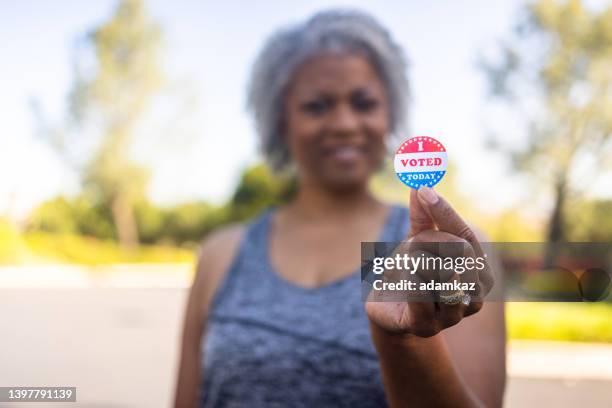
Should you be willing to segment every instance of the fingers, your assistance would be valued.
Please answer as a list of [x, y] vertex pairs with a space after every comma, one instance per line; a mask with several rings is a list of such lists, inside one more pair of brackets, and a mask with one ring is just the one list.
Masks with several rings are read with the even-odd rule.
[[[456, 304], [443, 304], [437, 296], [453, 295], [455, 290], [441, 290], [440, 292], [420, 291], [410, 298], [419, 300], [409, 300], [407, 323], [408, 331], [420, 337], [430, 337], [449, 327], [459, 323], [464, 316], [465, 305], [460, 302]], [[418, 269], [415, 275], [411, 275], [413, 280], [417, 279], [421, 282], [445, 282], [460, 281], [460, 276], [451, 269], [446, 269], [441, 264], [433, 269]], [[441, 235], [448, 234], [436, 231], [426, 231], [414, 237], [413, 245], [421, 245], [420, 241], [424, 239], [427, 243], [423, 245], [431, 245], [428, 241]], [[440, 259], [438, 255], [422, 249], [411, 249], [412, 256], [434, 259]], [[461, 240], [455, 236], [452, 240]]]
[[[411, 255], [420, 257], [422, 253], [430, 257], [452, 258], [460, 257], [474, 259], [475, 255], [474, 249], [468, 241], [450, 233], [442, 231], [426, 230], [414, 236], [409, 245]], [[425, 329], [419, 329], [418, 332], [426, 332], [430, 326], [436, 327], [440, 330], [456, 325], [464, 318], [479, 311], [483, 302], [475, 301], [467, 305], [459, 301], [455, 304], [449, 304], [439, 300], [432, 302], [436, 311], [435, 323], [425, 324]], [[471, 268], [466, 267], [459, 273], [453, 269], [443, 267], [436, 271], [438, 281], [444, 283], [458, 282], [465, 283], [473, 282], [478, 286], [478, 272]], [[456, 289], [440, 290], [438, 296], [443, 297], [454, 296]], [[430, 274], [420, 278], [427, 281], [435, 277]], [[475, 296], [475, 292], [465, 291], [471, 296]], [[418, 271], [418, 275], [422, 275], [424, 271]]]
[[409, 209], [410, 223], [410, 230], [408, 237], [410, 238], [425, 230], [435, 229], [435, 225], [429, 214], [425, 209], [418, 198], [417, 190], [411, 189], [410, 194], [410, 205]]
[[471, 306], [467, 306], [461, 303], [455, 305], [439, 304], [428, 302], [411, 302], [408, 308], [407, 321], [403, 322], [403, 326], [409, 328], [408, 332], [419, 337], [430, 337], [436, 335], [441, 331], [457, 324], [465, 317], [476, 312], [478, 310], [468, 311]]
[[435, 304], [432, 302], [411, 302], [409, 305], [406, 318], [409, 321], [405, 322], [410, 329], [410, 333], [420, 337], [430, 337], [439, 333], [443, 328], [437, 318]]
[[[475, 259], [475, 252], [471, 244], [465, 240], [449, 233], [441, 231], [426, 230], [414, 236], [410, 244], [410, 253], [417, 251], [424, 251], [433, 254], [442, 258], [451, 257], [462, 257], [468, 259]], [[479, 275], [475, 268], [465, 267], [457, 271], [450, 269], [442, 269], [437, 271], [441, 282], [450, 282], [454, 280], [464, 282], [474, 282], [478, 283]], [[476, 293], [469, 293], [473, 296]]]
[[444, 329], [455, 325], [461, 321], [466, 316], [466, 307], [463, 303], [459, 303], [454, 305], [450, 305], [442, 303], [439, 303], [438, 311], [438, 315], [437, 317]]
[[419, 249], [423, 249], [429, 252], [435, 253], [442, 257], [449, 256], [453, 257], [460, 256], [471, 256], [475, 254], [471, 244], [466, 240], [447, 232], [428, 229], [413, 236], [409, 244], [410, 250]]
[[[428, 211], [437, 227], [441, 230], [457, 236], [469, 242], [473, 248], [476, 256], [485, 258], [485, 254], [475, 233], [446, 200], [437, 194], [433, 189], [423, 186], [418, 190], [418, 198], [423, 207]], [[479, 289], [477, 295], [486, 295], [493, 285], [492, 276], [487, 268], [478, 273], [478, 277], [470, 276], [470, 280], [474, 280], [478, 283]]]
[[445, 199], [440, 196], [431, 188], [424, 186], [418, 190], [418, 200], [421, 205], [421, 209], [425, 209], [430, 215], [432, 220], [439, 230], [452, 234], [466, 240], [473, 246], [477, 253], [482, 253], [479, 245], [476, 236], [472, 230]]
[[479, 300], [474, 300], [470, 302], [470, 304], [465, 308], [464, 313], [464, 317], [467, 317], [471, 315], [476, 313], [481, 310], [483, 306], [483, 302]]
[[[430, 188], [422, 187], [418, 190], [410, 190], [410, 231], [408, 235], [409, 241], [395, 249], [399, 252], [408, 252], [411, 257], [418, 256], [423, 252], [423, 258], [453, 258], [463, 263], [449, 267], [445, 266], [438, 270], [423, 270], [419, 267], [410, 279], [429, 282], [433, 279], [442, 283], [458, 282], [462, 285], [459, 294], [469, 294], [471, 301], [466, 297], [455, 303], [457, 289], [450, 285], [444, 285], [453, 293], [438, 292], [446, 298], [442, 302], [437, 295], [429, 294], [434, 298], [429, 300], [427, 294], [410, 292], [403, 295], [414, 300], [403, 303], [405, 308], [393, 326], [399, 331], [403, 330], [420, 337], [430, 337], [449, 327], [457, 324], [464, 318], [479, 311], [483, 305], [483, 297], [492, 285], [492, 280], [487, 261], [484, 269], [473, 267], [476, 257], [486, 257], [476, 234], [447, 201]], [[402, 274], [391, 277], [395, 279], [403, 278]], [[465, 289], [469, 283], [469, 290]]]

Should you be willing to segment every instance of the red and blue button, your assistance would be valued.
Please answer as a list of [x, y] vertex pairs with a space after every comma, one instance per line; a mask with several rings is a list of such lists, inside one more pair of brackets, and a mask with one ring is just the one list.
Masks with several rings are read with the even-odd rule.
[[394, 168], [399, 179], [406, 185], [412, 188], [417, 189], [423, 186], [432, 187], [438, 183], [445, 174], [448, 164], [448, 159], [446, 149], [439, 141], [434, 138], [426, 136], [416, 136], [407, 140], [400, 145], [395, 154], [394, 161]]

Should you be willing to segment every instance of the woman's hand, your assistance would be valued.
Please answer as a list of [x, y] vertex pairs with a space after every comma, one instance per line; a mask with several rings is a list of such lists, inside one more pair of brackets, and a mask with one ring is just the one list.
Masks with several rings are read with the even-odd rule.
[[[423, 282], [433, 280], [441, 282], [458, 281], [472, 283], [473, 291], [464, 292], [460, 291], [429, 293], [429, 300], [415, 300], [397, 301], [386, 299], [366, 302], [366, 312], [372, 324], [385, 332], [397, 334], [415, 335], [419, 337], [430, 337], [449, 327], [459, 323], [463, 318], [475, 313], [481, 309], [484, 296], [488, 293], [493, 285], [493, 279], [489, 268], [485, 260], [485, 267], [479, 270], [470, 268], [460, 273], [454, 270], [445, 270], [431, 271], [417, 270], [415, 275]], [[454, 258], [458, 257], [487, 259], [474, 232], [446, 201], [430, 188], [423, 187], [418, 191], [412, 189], [410, 201], [410, 217], [411, 225], [407, 240], [396, 248], [394, 254], [407, 255], [413, 257], [421, 254], [431, 257], [441, 257], [449, 259], [443, 248], [462, 249], [461, 253], [451, 251]]]

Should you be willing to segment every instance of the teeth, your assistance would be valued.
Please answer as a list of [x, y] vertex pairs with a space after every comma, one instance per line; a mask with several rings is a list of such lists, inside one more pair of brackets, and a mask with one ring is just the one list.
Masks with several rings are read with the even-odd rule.
[[353, 159], [357, 157], [359, 153], [359, 150], [353, 147], [344, 147], [342, 148], [334, 149], [333, 156], [339, 159], [346, 160]]
[[359, 151], [353, 147], [343, 147], [334, 151], [334, 157], [341, 160], [352, 160], [356, 158], [359, 153]]

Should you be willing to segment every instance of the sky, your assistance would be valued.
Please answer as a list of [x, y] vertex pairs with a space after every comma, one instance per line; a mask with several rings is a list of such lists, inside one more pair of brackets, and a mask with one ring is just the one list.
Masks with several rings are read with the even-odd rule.
[[[445, 144], [451, 160], [457, 164], [457, 177], [460, 189], [485, 208], [510, 206], [525, 199], [526, 192], [520, 178], [514, 178], [503, 159], [485, 148], [485, 137], [491, 120], [503, 122], [494, 124], [512, 130], [516, 125], [509, 116], [489, 117], [484, 113], [488, 104], [484, 74], [476, 66], [477, 56], [490, 49], [510, 31], [523, 3], [517, 0], [361, 1], [239, 1], [151, 0], [146, 2], [147, 11], [162, 25], [164, 40], [162, 68], [176, 93], [196, 96], [196, 102], [185, 119], [174, 129], [168, 129], [156, 144], [143, 139], [132, 148], [135, 159], [148, 164], [153, 171], [148, 193], [153, 202], [166, 206], [195, 199], [221, 203], [232, 193], [242, 169], [260, 160], [253, 124], [245, 109], [245, 92], [251, 65], [267, 37], [277, 28], [303, 20], [318, 10], [331, 7], [354, 7], [370, 12], [385, 25], [404, 48], [410, 61], [409, 76], [412, 92], [411, 135], [433, 135]], [[67, 111], [66, 97], [73, 80], [72, 63], [78, 38], [111, 16], [117, 0], [78, 1], [58, 0], [52, 2], [40, 0], [16, 1], [0, 0], [0, 48], [3, 52], [0, 71], [0, 213], [21, 219], [40, 202], [60, 194], [76, 194], [79, 180], [70, 168], [44, 140], [37, 136], [29, 102], [34, 97], [47, 115], [59, 124]], [[516, 136], [511, 130], [507, 137]]]

